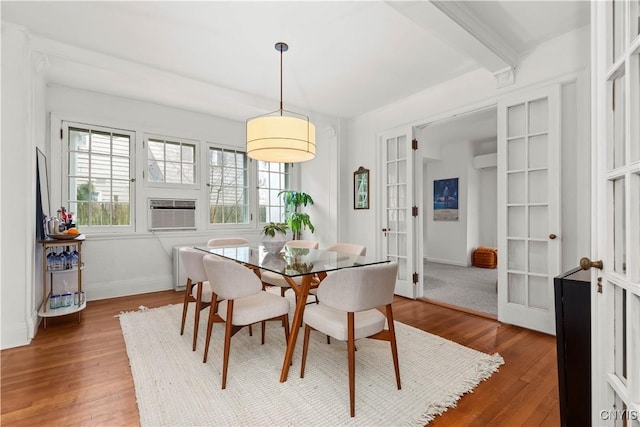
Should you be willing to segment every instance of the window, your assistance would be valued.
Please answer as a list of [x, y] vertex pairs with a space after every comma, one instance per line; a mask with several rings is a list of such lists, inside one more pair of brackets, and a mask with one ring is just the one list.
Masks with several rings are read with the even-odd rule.
[[230, 149], [215, 148], [211, 147], [209, 151], [209, 224], [249, 224], [248, 182], [247, 157], [246, 153]]
[[74, 213], [76, 224], [81, 227], [99, 227], [111, 229], [132, 227], [132, 175], [131, 159], [132, 133], [116, 130], [83, 125], [79, 126], [68, 125], [68, 165], [67, 169], [68, 189], [68, 204], [70, 211]]
[[282, 222], [284, 219], [284, 206], [282, 202], [282, 198], [278, 196], [279, 192], [289, 188], [290, 178], [290, 164], [286, 163], [274, 163], [258, 161], [258, 208], [259, 222], [263, 223], [270, 222]]
[[147, 182], [152, 183], [190, 185], [196, 184], [196, 144], [192, 142], [187, 142], [148, 137], [146, 140], [147, 144]]

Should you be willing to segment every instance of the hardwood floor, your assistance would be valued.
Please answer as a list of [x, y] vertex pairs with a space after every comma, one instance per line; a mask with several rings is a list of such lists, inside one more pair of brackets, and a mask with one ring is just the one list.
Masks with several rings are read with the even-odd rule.
[[[138, 412], [129, 364], [117, 314], [123, 311], [137, 310], [140, 305], [152, 307], [181, 302], [182, 294], [173, 290], [114, 299], [89, 302], [79, 325], [75, 315], [51, 319], [46, 330], [40, 330], [30, 346], [1, 351], [1, 424], [5, 426], [74, 425], [126, 426], [139, 424]], [[505, 361], [499, 372], [478, 386], [473, 393], [463, 396], [456, 406], [432, 422], [430, 426], [555, 426], [560, 424], [559, 417], [555, 338], [481, 317], [422, 302], [397, 297], [394, 306], [394, 319], [486, 353], [500, 352]]]

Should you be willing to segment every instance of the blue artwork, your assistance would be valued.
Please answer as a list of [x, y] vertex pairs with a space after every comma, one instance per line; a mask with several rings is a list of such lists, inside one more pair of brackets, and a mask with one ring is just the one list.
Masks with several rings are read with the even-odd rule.
[[433, 202], [434, 212], [434, 221], [456, 221], [459, 219], [458, 214], [458, 178], [449, 178], [451, 179], [434, 180]]

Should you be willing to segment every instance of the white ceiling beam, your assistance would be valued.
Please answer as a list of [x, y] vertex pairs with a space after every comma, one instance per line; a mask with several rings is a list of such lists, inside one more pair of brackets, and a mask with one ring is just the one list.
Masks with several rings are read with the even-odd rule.
[[509, 80], [513, 80], [513, 72], [517, 64], [517, 51], [488, 26], [477, 18], [468, 7], [459, 2], [430, 0], [432, 1], [387, 1], [389, 6], [425, 30], [437, 35], [443, 41], [453, 48], [470, 56], [481, 66], [494, 74], [499, 86], [507, 84]]

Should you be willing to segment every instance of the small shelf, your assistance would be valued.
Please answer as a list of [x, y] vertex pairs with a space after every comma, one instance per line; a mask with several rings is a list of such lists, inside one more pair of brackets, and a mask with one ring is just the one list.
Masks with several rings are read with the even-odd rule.
[[47, 297], [46, 304], [46, 313], [45, 310], [45, 305], [42, 305], [39, 310], [38, 315], [41, 317], [54, 317], [72, 314], [82, 311], [86, 308], [86, 301], [80, 306], [73, 305], [65, 307], [61, 307], [54, 309], [48, 308], [49, 300]]
[[[49, 274], [56, 274], [72, 272], [76, 272], [78, 269], [77, 267], [73, 267], [75, 268], [67, 269], [58, 269], [52, 270], [53, 269], [48, 269], [45, 271]], [[82, 267], [80, 269], [81, 270], [85, 269], [85, 266], [83, 264]]]

